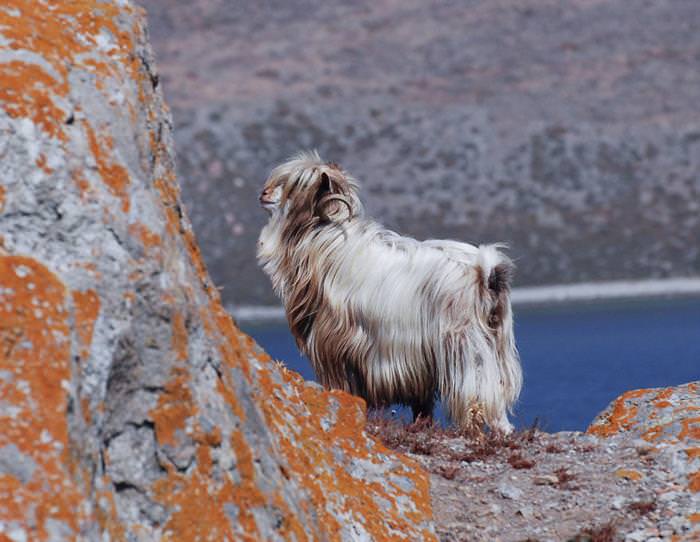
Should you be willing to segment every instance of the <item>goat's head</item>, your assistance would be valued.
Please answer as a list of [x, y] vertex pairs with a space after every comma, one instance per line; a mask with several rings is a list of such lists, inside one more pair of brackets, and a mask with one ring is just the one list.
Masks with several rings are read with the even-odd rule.
[[261, 204], [268, 212], [272, 221], [278, 222], [280, 226], [294, 224], [298, 227], [305, 227], [332, 224], [340, 224], [357, 216], [362, 210], [358, 195], [357, 183], [339, 167], [332, 163], [324, 163], [316, 153], [303, 153], [274, 169], [265, 183], [259, 199]]

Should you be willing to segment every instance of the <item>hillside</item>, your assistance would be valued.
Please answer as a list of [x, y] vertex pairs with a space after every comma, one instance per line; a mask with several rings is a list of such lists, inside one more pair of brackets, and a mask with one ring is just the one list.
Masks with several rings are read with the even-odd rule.
[[213, 277], [228, 304], [268, 304], [277, 302], [254, 261], [255, 239], [266, 217], [257, 205], [257, 193], [270, 168], [300, 149], [317, 147], [325, 157], [343, 165], [361, 181], [369, 211], [388, 226], [418, 237], [451, 237], [473, 242], [506, 241], [518, 263], [517, 286], [525, 285], [700, 274], [700, 123], [697, 108], [700, 84], [700, 4], [694, 0], [666, 2], [624, 2], [480, 0], [468, 2], [370, 1], [350, 2], [249, 2], [144, 0], [162, 80], [173, 114], [183, 195]]

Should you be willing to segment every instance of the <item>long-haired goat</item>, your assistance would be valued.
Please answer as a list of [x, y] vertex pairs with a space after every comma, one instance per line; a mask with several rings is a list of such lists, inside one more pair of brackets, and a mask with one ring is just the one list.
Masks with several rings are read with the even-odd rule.
[[363, 397], [371, 408], [396, 403], [410, 405], [415, 415], [431, 415], [437, 392], [452, 420], [460, 427], [471, 426], [475, 410], [494, 430], [509, 432], [513, 429], [506, 415], [519, 395], [523, 377], [514, 341], [509, 286], [512, 264], [494, 245], [476, 246], [449, 240], [418, 241], [397, 234], [364, 217], [356, 181], [335, 164], [323, 162], [315, 152], [301, 154], [273, 170], [262, 191], [260, 202], [271, 215], [259, 238], [258, 259], [285, 306], [288, 322], [300, 349], [309, 357], [318, 378], [325, 387], [341, 389]]

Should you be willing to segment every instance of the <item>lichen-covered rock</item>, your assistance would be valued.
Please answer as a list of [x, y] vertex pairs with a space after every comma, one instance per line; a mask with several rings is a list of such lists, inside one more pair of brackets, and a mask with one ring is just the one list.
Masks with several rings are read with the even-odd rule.
[[700, 493], [700, 380], [683, 385], [665, 388], [643, 389], [628, 391], [616, 399], [594, 419], [586, 432], [601, 437], [620, 435], [641, 439], [659, 447], [663, 447], [667, 460], [679, 477], [685, 480], [688, 490], [694, 493]]
[[0, 540], [336, 540], [341, 539], [414, 540], [434, 538], [427, 476], [412, 461], [388, 451], [364, 433], [364, 407], [361, 401], [342, 393], [327, 393], [271, 361], [228, 317], [203, 265], [174, 177], [171, 124], [147, 41], [143, 13], [127, 0], [88, 2], [81, 0], [5, 0], [0, 7], [0, 336]]
[[619, 433], [623, 433], [652, 442], [686, 443], [693, 446], [700, 446], [700, 381], [674, 387], [631, 390], [618, 397], [595, 418], [588, 429], [588, 433], [600, 436], [611, 436]]

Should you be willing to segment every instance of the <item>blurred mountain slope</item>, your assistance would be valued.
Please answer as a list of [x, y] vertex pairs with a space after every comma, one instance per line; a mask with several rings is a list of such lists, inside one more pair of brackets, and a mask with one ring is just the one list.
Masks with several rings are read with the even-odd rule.
[[266, 217], [257, 206], [257, 193], [270, 168], [301, 148], [318, 148], [326, 158], [340, 163], [361, 181], [369, 211], [388, 226], [415, 237], [451, 237], [472, 242], [508, 241], [518, 264], [517, 285], [700, 274], [700, 77], [700, 4], [694, 0], [643, 2], [477, 0], [468, 2], [373, 1], [320, 3], [302, 0], [250, 2], [144, 0], [165, 92], [173, 111], [184, 197], [212, 274], [220, 287], [235, 282], [243, 287], [222, 292], [227, 304], [273, 304], [270, 286], [254, 264], [255, 239]]

